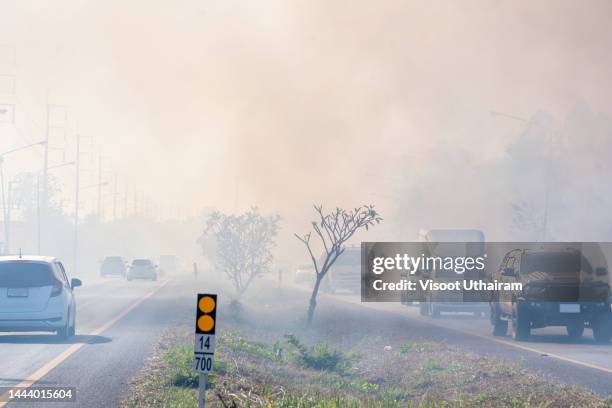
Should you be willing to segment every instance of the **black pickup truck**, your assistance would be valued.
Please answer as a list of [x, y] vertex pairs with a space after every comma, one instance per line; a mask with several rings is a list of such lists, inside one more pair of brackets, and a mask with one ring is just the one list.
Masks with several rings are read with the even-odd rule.
[[612, 337], [612, 315], [610, 303], [610, 288], [607, 268], [601, 267], [593, 268], [580, 251], [575, 249], [555, 250], [515, 249], [506, 254], [499, 268], [493, 275], [493, 279], [502, 282], [521, 282], [522, 292], [496, 292], [490, 303], [493, 334], [497, 336], [505, 336], [510, 322], [512, 324], [514, 339], [521, 341], [528, 340], [532, 329], [542, 328], [548, 326], [566, 326], [569, 337], [578, 338], [582, 336], [585, 328], [592, 329], [594, 339], [600, 343], [609, 343]]

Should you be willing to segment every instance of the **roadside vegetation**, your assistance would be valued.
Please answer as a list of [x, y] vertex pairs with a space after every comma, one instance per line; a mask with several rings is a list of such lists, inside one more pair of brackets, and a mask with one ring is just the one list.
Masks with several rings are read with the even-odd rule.
[[[265, 303], [257, 313], [245, 306], [238, 313], [228, 307], [222, 316], [223, 328], [218, 331], [215, 367], [208, 384], [207, 407], [325, 408], [354, 407], [412, 407], [419, 408], [454, 407], [612, 407], [612, 402], [603, 400], [586, 389], [561, 385], [529, 373], [519, 361], [512, 363], [468, 353], [443, 341], [433, 341], [420, 338], [401, 328], [396, 331], [382, 330], [376, 317], [355, 312], [322, 314], [315, 325], [304, 329], [306, 321], [290, 319], [302, 308], [297, 300], [294, 311], [291, 306], [281, 310]], [[186, 324], [179, 329], [165, 335], [160, 340], [157, 352], [141, 375], [133, 381], [129, 399], [124, 402], [123, 407], [197, 407], [197, 375], [192, 371], [193, 355], [193, 326]]]

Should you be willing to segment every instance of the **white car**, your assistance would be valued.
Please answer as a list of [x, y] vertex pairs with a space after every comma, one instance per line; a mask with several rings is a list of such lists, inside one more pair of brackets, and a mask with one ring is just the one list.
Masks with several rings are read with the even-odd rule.
[[149, 279], [154, 281], [157, 280], [157, 266], [149, 259], [134, 259], [127, 273], [127, 280], [130, 281], [134, 279]]
[[74, 288], [83, 285], [79, 279], [69, 279], [62, 264], [55, 257], [31, 256], [0, 256], [0, 332], [30, 332], [34, 331], [55, 332], [61, 338], [67, 338], [75, 334], [76, 301], [73, 292]]

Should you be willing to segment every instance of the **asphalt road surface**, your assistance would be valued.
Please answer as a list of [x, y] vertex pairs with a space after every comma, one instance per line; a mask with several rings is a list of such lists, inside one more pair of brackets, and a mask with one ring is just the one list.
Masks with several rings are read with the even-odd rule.
[[[110, 407], [118, 405], [126, 396], [129, 380], [136, 376], [145, 365], [161, 333], [177, 324], [193, 318], [196, 291], [214, 291], [219, 289], [193, 280], [176, 280], [152, 282], [144, 281], [127, 282], [119, 279], [112, 279], [77, 288], [77, 336], [67, 341], [58, 341], [54, 335], [36, 334], [0, 334], [0, 386], [71, 386], [77, 389], [77, 403], [53, 403], [53, 407]], [[521, 361], [524, 367], [543, 376], [565, 383], [585, 386], [603, 396], [612, 395], [612, 345], [595, 345], [587, 329], [583, 340], [571, 343], [566, 336], [563, 328], [536, 330], [531, 342], [517, 343], [510, 338], [497, 338], [492, 336], [488, 321], [458, 314], [443, 315], [440, 319], [418, 316], [418, 309], [395, 304], [361, 304], [355, 295], [321, 295], [320, 308], [337, 309], [340, 317], [344, 308], [361, 308], [364, 313], [385, 317], [412, 332], [433, 340], [452, 342], [472, 352], [516, 362]], [[12, 403], [14, 407], [41, 407], [41, 403]], [[307, 299], [307, 291], [286, 288]]]

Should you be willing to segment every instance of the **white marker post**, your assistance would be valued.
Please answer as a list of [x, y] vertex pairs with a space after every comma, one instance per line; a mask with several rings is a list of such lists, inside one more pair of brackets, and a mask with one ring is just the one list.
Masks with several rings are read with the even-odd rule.
[[214, 363], [215, 337], [217, 294], [198, 294], [197, 301], [195, 335], [194, 356], [194, 371], [199, 372], [199, 408], [205, 408], [205, 399], [208, 374], [213, 370]]

